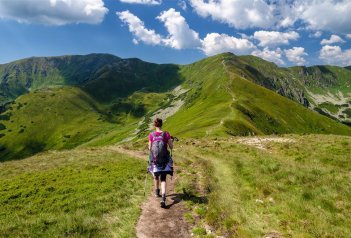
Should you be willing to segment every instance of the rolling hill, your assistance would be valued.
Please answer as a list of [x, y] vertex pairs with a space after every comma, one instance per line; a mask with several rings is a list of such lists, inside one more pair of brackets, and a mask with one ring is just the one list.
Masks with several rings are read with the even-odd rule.
[[[166, 126], [178, 136], [185, 137], [299, 133], [328, 133], [346, 135], [351, 135], [351, 128], [306, 108], [313, 104], [315, 109], [321, 107], [321, 101], [314, 100], [317, 92], [326, 95], [341, 95], [348, 98], [350, 79], [344, 68], [324, 66], [334, 72], [339, 72], [340, 79], [329, 80], [330, 75], [320, 70], [323, 80], [319, 83], [311, 83], [316, 77], [298, 77], [304, 67], [280, 68], [273, 64], [253, 56], [238, 56], [228, 53], [224, 53], [184, 66], [168, 64], [162, 65], [149, 63], [136, 59], [122, 59], [115, 56], [103, 54], [94, 54], [83, 56], [72, 56], [32, 58], [21, 60], [0, 66], [0, 102], [1, 106], [0, 123], [0, 160], [19, 159], [44, 150], [70, 148], [89, 145], [104, 145], [144, 137], [148, 130], [150, 121], [157, 114], [167, 119]], [[347, 110], [349, 104], [345, 103], [341, 110]], [[320, 113], [330, 116], [325, 110], [321, 108]], [[307, 69], [313, 72], [322, 67]]]

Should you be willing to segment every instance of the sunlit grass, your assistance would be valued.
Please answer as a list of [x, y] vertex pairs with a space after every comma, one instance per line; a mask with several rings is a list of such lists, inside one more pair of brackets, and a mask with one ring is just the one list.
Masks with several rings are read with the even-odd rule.
[[118, 237], [133, 237], [135, 233], [134, 228], [140, 212], [140, 204], [143, 199], [143, 183], [145, 167], [145, 162], [115, 152], [106, 148], [95, 148], [93, 149], [81, 149], [57, 152], [55, 151], [47, 152], [19, 161], [11, 161], [0, 164], [0, 172], [1, 186], [0, 193], [0, 237]]
[[[181, 149], [176, 152], [179, 156], [183, 168], [181, 173], [182, 177], [178, 186], [178, 190], [189, 191], [190, 208], [200, 208], [202, 215], [194, 209], [193, 214], [198, 225], [210, 224], [218, 234], [233, 237], [261, 237], [274, 231], [285, 237], [349, 237], [351, 233], [350, 225], [351, 219], [349, 212], [351, 205], [350, 163], [351, 145], [351, 137], [312, 135], [309, 136], [285, 136], [294, 141], [285, 143], [271, 142], [264, 143], [266, 150], [259, 149], [238, 143], [238, 139], [190, 140], [186, 143], [181, 145]], [[203, 210], [203, 204], [205, 204], [205, 214]]]

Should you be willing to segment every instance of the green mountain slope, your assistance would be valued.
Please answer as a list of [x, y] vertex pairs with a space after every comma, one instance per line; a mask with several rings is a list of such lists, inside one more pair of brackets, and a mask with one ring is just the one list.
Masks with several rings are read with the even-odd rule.
[[351, 125], [351, 71], [345, 68], [334, 66], [314, 66], [308, 68], [298, 67], [293, 69], [301, 80], [305, 81], [305, 90], [311, 105], [310, 107], [322, 114], [343, 122], [346, 124]]
[[258, 84], [276, 92], [324, 115], [347, 124], [351, 124], [351, 118], [350, 114], [351, 108], [351, 69], [334, 66], [321, 66], [303, 67], [299, 66], [288, 68], [281, 68], [272, 63], [266, 61], [254, 56], [241, 56], [239, 57], [232, 55], [230, 60], [232, 65], [235, 65], [239, 74], [243, 77]]
[[[121, 59], [115, 56], [106, 54], [89, 54], [91, 55], [79, 56], [45, 57], [24, 59], [0, 66], [0, 105], [12, 100], [21, 95], [37, 89], [67, 85], [74, 85], [80, 87], [87, 92], [97, 100], [107, 102], [118, 97], [125, 97], [137, 90], [156, 91], [164, 91], [179, 83], [180, 78], [177, 73], [178, 71], [178, 66], [169, 64], [167, 65], [159, 65], [145, 62], [138, 59]], [[167, 80], [164, 80], [166, 76]]]
[[[289, 87], [302, 84], [297, 78], [289, 84], [283, 76], [287, 72], [293, 76], [292, 69], [281, 69], [273, 64], [252, 56], [240, 57], [228, 53], [219, 55], [185, 66], [152, 64], [136, 59], [122, 59], [109, 55], [94, 54], [85, 56], [70, 56], [28, 59], [1, 66], [1, 95], [11, 95], [2, 101], [0, 120], [0, 160], [17, 159], [45, 150], [54, 149], [71, 148], [82, 145], [103, 145], [145, 137], [149, 129], [149, 124], [156, 115], [161, 115], [166, 121], [167, 128], [181, 137], [190, 137], [290, 133], [327, 133], [351, 135], [351, 128], [312, 111], [293, 101], [274, 92], [276, 88], [288, 86], [284, 92], [290, 92], [293, 100], [299, 91], [288, 91]], [[282, 74], [274, 82], [260, 72], [264, 69], [266, 73]]]
[[43, 150], [54, 149], [63, 149], [72, 148], [85, 143], [94, 139], [99, 139], [100, 143], [111, 143], [119, 141], [127, 137], [134, 130], [137, 125], [138, 121], [145, 113], [158, 107], [158, 103], [163, 101], [166, 96], [164, 93], [145, 93], [139, 92], [135, 93], [129, 97], [123, 98], [109, 104], [100, 103], [83, 90], [78, 87], [70, 87], [66, 86], [39, 90], [20, 96], [14, 103], [7, 105], [8, 109], [0, 115], [0, 160], [22, 158]]
[[181, 73], [186, 80], [183, 86], [190, 89], [187, 97], [185, 106], [176, 114], [167, 120], [167, 126], [177, 133], [191, 137], [198, 136], [231, 134], [232, 135], [267, 134], [280, 133], [322, 133], [351, 134], [351, 128], [324, 117], [294, 102], [252, 82], [243, 76], [242, 65], [238, 66], [238, 62], [237, 57], [231, 54], [224, 54], [211, 57], [196, 63], [182, 67]]
[[36, 58], [26, 59], [0, 66], [0, 160], [19, 158], [44, 150], [51, 149], [71, 148], [89, 141], [95, 139], [102, 143], [121, 141], [134, 131], [139, 119], [145, 114], [162, 104], [167, 91], [179, 83], [182, 79], [178, 74], [178, 65], [160, 65], [144, 62], [138, 59], [121, 59], [112, 55], [100, 54], [92, 54], [84, 56], [71, 56]]
[[45, 57], [24, 59], [0, 66], [0, 86], [1, 102], [12, 100], [20, 95], [33, 90], [49, 86], [52, 87], [58, 85], [76, 85], [88, 80], [95, 73], [102, 67], [107, 64], [118, 64], [121, 60], [120, 58], [110, 55], [91, 54], [86, 56], [73, 56], [51, 57]]
[[2, 150], [1, 157], [9, 158], [24, 157], [39, 151], [51, 148], [71, 148], [87, 141], [97, 134], [113, 129], [113, 124], [109, 122], [107, 116], [99, 112], [101, 106], [97, 104], [94, 100], [81, 90], [77, 88], [57, 88], [37, 91], [19, 97], [2, 116], [9, 118], [3, 122], [6, 129], [1, 132], [5, 135], [1, 139]]

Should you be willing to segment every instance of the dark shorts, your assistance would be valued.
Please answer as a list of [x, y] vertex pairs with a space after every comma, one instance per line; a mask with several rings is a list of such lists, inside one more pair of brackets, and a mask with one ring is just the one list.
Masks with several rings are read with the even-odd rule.
[[169, 174], [168, 172], [156, 172], [154, 175], [154, 179], [157, 180], [160, 178], [161, 182], [166, 181], [166, 177], [168, 173]]

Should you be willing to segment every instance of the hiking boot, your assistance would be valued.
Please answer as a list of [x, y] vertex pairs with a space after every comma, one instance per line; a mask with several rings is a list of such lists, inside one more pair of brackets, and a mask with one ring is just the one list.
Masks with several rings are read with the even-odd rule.
[[164, 193], [161, 198], [160, 203], [161, 207], [164, 208], [166, 207], [166, 197]]
[[156, 189], [155, 192], [155, 197], [161, 197], [160, 190], [161, 189]]

